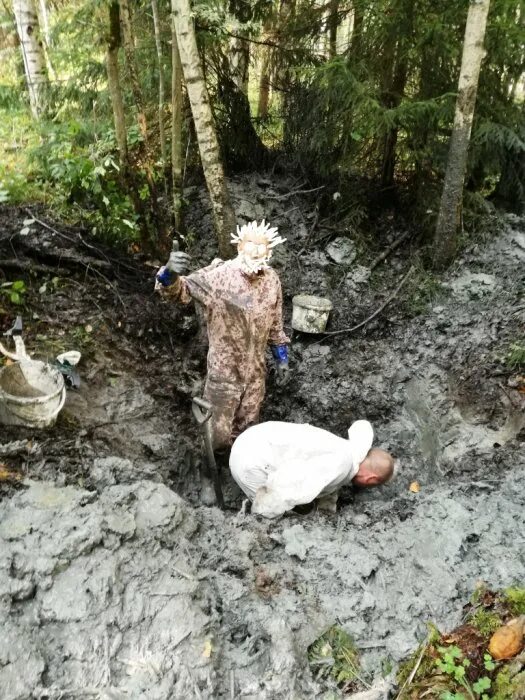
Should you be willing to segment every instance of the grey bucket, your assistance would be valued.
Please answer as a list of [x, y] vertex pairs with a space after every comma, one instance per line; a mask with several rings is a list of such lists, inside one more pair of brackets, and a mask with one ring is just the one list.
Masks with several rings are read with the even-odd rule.
[[15, 425], [38, 428], [42, 428], [52, 425], [65, 402], [66, 392], [63, 376], [48, 364], [37, 360], [31, 360], [26, 353], [22, 338], [15, 338], [17, 354], [9, 353], [0, 343], [0, 351], [12, 359], [18, 360], [10, 365], [3, 367], [0, 371], [0, 423], [8, 425]]
[[292, 300], [293, 305], [292, 328], [299, 331], [310, 333], [323, 333], [325, 330], [329, 314], [333, 307], [332, 302], [328, 299], [315, 296], [303, 294], [294, 296]]

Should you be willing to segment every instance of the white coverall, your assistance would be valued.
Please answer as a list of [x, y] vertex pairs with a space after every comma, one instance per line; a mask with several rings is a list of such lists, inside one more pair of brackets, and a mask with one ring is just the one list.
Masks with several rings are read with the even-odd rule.
[[250, 427], [235, 440], [230, 454], [230, 467], [233, 478], [248, 497], [253, 501], [252, 512], [271, 518], [279, 516], [298, 505], [312, 502], [316, 498], [337, 493], [340, 487], [350, 483], [372, 446], [373, 438], [373, 428], [367, 420], [360, 420], [353, 423], [348, 432], [348, 439], [341, 438], [327, 431], [308, 424], [300, 424], [272, 421]]

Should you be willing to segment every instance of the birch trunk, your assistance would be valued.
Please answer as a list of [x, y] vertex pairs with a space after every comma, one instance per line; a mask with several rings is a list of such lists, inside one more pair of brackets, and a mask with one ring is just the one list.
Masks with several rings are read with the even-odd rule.
[[114, 0], [109, 7], [109, 18], [110, 34], [109, 32], [106, 60], [106, 67], [108, 79], [108, 86], [110, 94], [113, 114], [116, 137], [119, 153], [119, 163], [123, 176], [127, 170], [128, 158], [127, 137], [126, 130], [124, 106], [120, 81], [118, 57], [119, 48], [121, 44], [120, 40], [119, 7], [118, 2]]
[[[173, 213], [175, 228], [179, 234], [182, 230], [182, 124], [182, 71], [175, 28], [174, 18], [172, 17], [172, 119], [171, 150], [172, 172], [172, 191]], [[173, 12], [175, 4], [177, 0], [172, 0]]]
[[182, 68], [192, 112], [203, 169], [212, 204], [215, 224], [221, 257], [231, 258], [234, 251], [229, 239], [235, 228], [235, 217], [220, 158], [219, 148], [208, 94], [205, 83], [193, 25], [189, 0], [171, 0]]
[[50, 39], [49, 22], [47, 8], [46, 4], [46, 0], [39, 0], [40, 14], [43, 29], [43, 33], [46, 46], [49, 47], [50, 45]]
[[443, 190], [434, 239], [434, 265], [438, 268], [443, 268], [451, 262], [457, 250], [458, 234], [460, 230], [462, 213], [463, 186], [471, 131], [475, 106], [481, 63], [484, 53], [483, 43], [484, 39], [490, 0], [470, 0], [466, 26], [453, 129], [451, 137]]
[[38, 17], [32, 0], [14, 0], [13, 5], [19, 39], [22, 52], [32, 114], [35, 119], [39, 117], [43, 109], [43, 94], [48, 81], [44, 48], [40, 36]]
[[158, 106], [159, 132], [163, 172], [166, 165], [167, 159], [166, 136], [164, 126], [164, 118], [165, 84], [164, 78], [162, 52], [162, 47], [160, 31], [160, 20], [157, 0], [151, 0], [151, 4], [153, 16], [154, 26], [155, 41], [158, 60], [159, 80], [159, 102]]

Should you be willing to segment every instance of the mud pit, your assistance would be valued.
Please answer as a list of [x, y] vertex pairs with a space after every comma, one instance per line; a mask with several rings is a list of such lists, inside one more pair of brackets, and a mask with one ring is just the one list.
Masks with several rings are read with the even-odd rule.
[[[63, 344], [82, 341], [86, 347], [80, 391], [70, 392], [66, 408], [53, 432], [3, 431], [1, 443], [28, 438], [28, 451], [1, 458], [27, 480], [5, 491], [0, 507], [0, 686], [3, 698], [313, 698], [336, 692], [329, 684], [316, 682], [308, 668], [306, 647], [335, 622], [353, 635], [371, 679], [389, 662], [401, 660], [426, 635], [425, 620], [449, 629], [460, 621], [462, 606], [479, 579], [496, 588], [525, 581], [523, 395], [512, 386], [513, 374], [496, 360], [523, 331], [524, 220], [508, 218], [498, 239], [466, 252], [425, 314], [409, 321], [399, 300], [361, 333], [322, 340], [296, 335], [293, 342], [293, 382], [281, 392], [270, 377], [264, 417], [310, 422], [342, 435], [354, 419], [367, 417], [376, 429], [376, 444], [392, 450], [401, 461], [397, 480], [377, 491], [344, 493], [337, 515], [293, 513], [275, 523], [237, 514], [240, 495], [225, 474], [227, 512], [199, 507], [193, 457], [197, 435], [190, 419], [190, 397], [202, 380], [204, 351], [197, 348], [194, 316], [162, 305], [151, 294], [145, 276], [133, 285], [117, 279], [120, 302], [110, 285], [92, 279], [90, 301], [72, 282], [37, 301], [27, 343], [30, 350], [64, 330]], [[329, 295], [336, 304], [332, 327], [348, 327], [370, 314], [407, 268], [406, 255], [391, 260], [377, 283], [369, 284], [365, 266], [335, 266], [320, 247], [300, 253], [308, 231], [298, 213], [280, 204], [268, 217], [290, 241], [275, 261], [283, 279], [288, 322], [292, 295], [305, 290]], [[238, 208], [260, 217], [269, 185], [234, 183]], [[407, 490], [414, 479], [422, 485], [419, 494]], [[211, 249], [197, 258], [197, 264], [213, 257]]]

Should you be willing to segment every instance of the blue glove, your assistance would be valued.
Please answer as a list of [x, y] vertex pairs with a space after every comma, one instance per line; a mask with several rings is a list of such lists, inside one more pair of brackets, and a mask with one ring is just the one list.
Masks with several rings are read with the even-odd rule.
[[271, 348], [272, 354], [276, 362], [276, 384], [281, 387], [286, 385], [289, 382], [290, 376], [288, 360], [288, 345], [272, 345]]
[[188, 272], [190, 257], [187, 253], [181, 252], [179, 250], [178, 242], [174, 240], [171, 254], [166, 265], [160, 268], [156, 275], [156, 280], [157, 284], [165, 287], [173, 284], [178, 276]]

